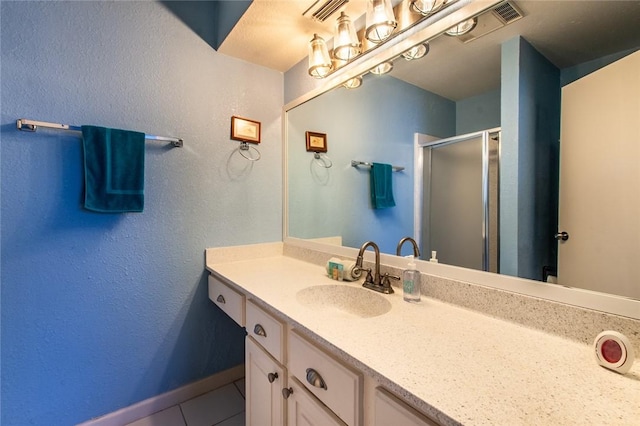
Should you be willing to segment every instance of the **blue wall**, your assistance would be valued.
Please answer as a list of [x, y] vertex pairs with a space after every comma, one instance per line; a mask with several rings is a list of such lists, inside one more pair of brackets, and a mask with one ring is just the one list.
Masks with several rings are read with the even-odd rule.
[[[357, 247], [367, 240], [374, 240], [385, 253], [395, 253], [396, 244], [402, 237], [413, 235], [413, 185], [414, 132], [418, 132], [442, 137], [452, 136], [455, 132], [455, 103], [451, 101], [391, 77], [366, 75], [362, 86], [356, 90], [336, 89], [298, 107], [289, 113], [288, 126], [288, 160], [289, 174], [297, 178], [289, 180], [290, 235], [302, 238], [323, 237], [341, 235], [345, 246]], [[393, 187], [396, 207], [374, 210], [370, 201], [369, 168], [352, 168], [350, 160], [387, 163], [406, 167], [405, 171], [393, 173]], [[333, 168], [324, 169], [313, 161], [313, 154], [306, 152], [305, 131], [327, 133], [328, 155], [333, 162]]]
[[504, 43], [502, 50], [502, 117], [500, 213], [501, 231], [500, 273], [541, 280], [543, 266], [556, 264], [555, 240], [553, 236], [557, 229], [557, 213], [560, 113], [560, 71], [522, 38], [517, 37]]
[[497, 127], [500, 127], [500, 118], [501, 114], [500, 105], [500, 89], [496, 89], [481, 94], [457, 101], [456, 104], [456, 135], [461, 135], [465, 134]]
[[[96, 417], [243, 363], [243, 331], [207, 300], [204, 248], [281, 240], [281, 109], [283, 102], [283, 74], [218, 54], [158, 2], [1, 2], [2, 67], [1, 72], [1, 237], [2, 425], [70, 425]], [[134, 214], [97, 214], [82, 210], [82, 144], [77, 134], [60, 131], [17, 132], [14, 121], [20, 117], [70, 124], [93, 124], [182, 137], [186, 147], [170, 149], [162, 143], [146, 142], [145, 212]], [[238, 155], [238, 143], [229, 139], [230, 116], [236, 114], [262, 121], [262, 160], [251, 164]]]

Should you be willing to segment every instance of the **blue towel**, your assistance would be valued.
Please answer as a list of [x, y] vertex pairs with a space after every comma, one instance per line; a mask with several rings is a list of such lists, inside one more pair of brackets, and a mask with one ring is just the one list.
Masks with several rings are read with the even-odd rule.
[[373, 163], [370, 172], [370, 180], [372, 205], [374, 209], [381, 209], [395, 206], [395, 202], [393, 197], [392, 184], [392, 166], [388, 164]]
[[85, 196], [84, 207], [89, 210], [107, 213], [136, 212], [142, 212], [144, 204], [144, 171], [145, 133], [91, 126], [82, 126], [84, 157], [85, 187]]

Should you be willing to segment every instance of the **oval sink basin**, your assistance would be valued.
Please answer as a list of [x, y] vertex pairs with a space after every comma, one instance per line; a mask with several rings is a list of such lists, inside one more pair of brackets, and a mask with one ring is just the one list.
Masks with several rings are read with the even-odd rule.
[[391, 303], [382, 295], [361, 287], [352, 287], [345, 285], [318, 285], [309, 287], [299, 291], [296, 295], [297, 301], [303, 305], [315, 311], [325, 312], [331, 314], [337, 313], [362, 318], [368, 318], [378, 316], [389, 312], [391, 308]]

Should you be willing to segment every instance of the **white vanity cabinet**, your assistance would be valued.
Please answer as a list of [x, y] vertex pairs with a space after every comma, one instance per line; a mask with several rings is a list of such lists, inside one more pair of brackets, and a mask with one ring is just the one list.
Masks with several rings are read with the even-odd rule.
[[288, 426], [342, 426], [346, 425], [334, 413], [321, 403], [311, 394], [306, 389], [296, 378], [291, 377], [289, 381], [289, 386], [287, 390], [289, 395], [287, 400], [288, 412]]
[[285, 400], [282, 394], [282, 389], [286, 387], [287, 376], [286, 369], [257, 344], [252, 337], [247, 336], [245, 343], [246, 350], [245, 354], [246, 414], [246, 426], [279, 426], [285, 424]]

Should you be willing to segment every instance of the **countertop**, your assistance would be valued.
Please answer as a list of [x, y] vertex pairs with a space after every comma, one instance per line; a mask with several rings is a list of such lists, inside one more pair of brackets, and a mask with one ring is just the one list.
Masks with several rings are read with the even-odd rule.
[[371, 375], [384, 385], [406, 398], [423, 412], [443, 424], [490, 425], [640, 425], [640, 362], [636, 362], [631, 371], [625, 375], [620, 375], [596, 365], [592, 347], [425, 297], [417, 304], [404, 302], [400, 290], [391, 295], [380, 295], [392, 303], [389, 312], [376, 317], [360, 318], [335, 310], [322, 312], [300, 304], [296, 295], [300, 290], [317, 285], [339, 285], [359, 287], [361, 282], [339, 282], [328, 278], [323, 267], [281, 255], [271, 257], [218, 263], [208, 258], [207, 269], [233, 283], [250, 298], [257, 299], [282, 314], [286, 319], [322, 344], [334, 347], [334, 355]]

